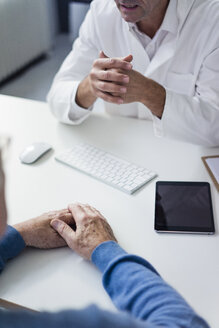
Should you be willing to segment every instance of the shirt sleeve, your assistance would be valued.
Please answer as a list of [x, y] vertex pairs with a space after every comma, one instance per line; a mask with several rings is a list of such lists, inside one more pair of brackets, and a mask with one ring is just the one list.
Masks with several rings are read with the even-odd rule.
[[98, 58], [101, 47], [96, 30], [95, 9], [95, 2], [91, 4], [91, 8], [88, 12], [83, 23], [82, 23], [79, 34], [79, 38], [74, 43], [73, 48], [69, 55], [66, 58], [55, 77], [47, 98], [52, 113], [56, 116], [58, 120], [64, 123], [74, 125], [79, 124], [85, 120], [90, 114], [93, 107], [85, 109], [77, 105], [75, 101], [76, 93], [80, 82], [87, 76], [91, 69], [94, 60]]
[[93, 305], [81, 310], [68, 310], [55, 313], [42, 312], [40, 313], [28, 311], [0, 311], [0, 320], [2, 327], [9, 328], [40, 328], [77, 328], [121, 328], [156, 328], [152, 325], [148, 324], [145, 322], [134, 318], [126, 313], [114, 313], [107, 311], [102, 310], [97, 307]]
[[22, 237], [18, 232], [17, 230], [10, 226], [8, 226], [6, 232], [4, 236], [0, 241], [0, 272], [3, 270], [5, 265], [7, 261], [17, 256], [25, 247], [25, 243]]
[[163, 115], [161, 120], [154, 118], [154, 129], [156, 135], [180, 140], [210, 147], [219, 145], [219, 82], [219, 47], [206, 57], [201, 67], [196, 83], [196, 88], [194, 96], [190, 96], [176, 93], [176, 92], [166, 89], [166, 100]]
[[103, 284], [107, 292], [118, 309], [131, 313], [136, 318], [143, 320], [152, 325], [162, 327], [181, 327], [208, 328], [207, 324], [201, 317], [196, 314], [193, 310], [179, 294], [163, 280], [149, 262], [137, 256], [127, 254], [116, 242], [105, 242], [98, 246], [94, 251], [92, 255], [92, 261], [100, 270], [103, 274]]

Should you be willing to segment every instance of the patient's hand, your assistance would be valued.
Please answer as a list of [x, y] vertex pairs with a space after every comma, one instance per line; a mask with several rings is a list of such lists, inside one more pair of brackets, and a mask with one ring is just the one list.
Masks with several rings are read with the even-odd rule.
[[46, 249], [59, 247], [66, 246], [65, 240], [51, 227], [50, 222], [55, 219], [57, 219], [71, 225], [74, 225], [74, 221], [70, 212], [66, 209], [62, 210], [49, 212], [41, 215], [41, 216], [14, 225], [14, 228], [20, 233], [24, 240], [27, 247], [28, 246]]
[[101, 213], [94, 208], [88, 205], [78, 204], [69, 205], [69, 212], [70, 210], [75, 221], [76, 227], [75, 232], [68, 224], [58, 219], [51, 220], [51, 224], [54, 229], [56, 229], [66, 242], [70, 248], [86, 259], [90, 259], [93, 251], [97, 246], [103, 242], [111, 240], [116, 241], [116, 239], [111, 228], [104, 217], [101, 214]]

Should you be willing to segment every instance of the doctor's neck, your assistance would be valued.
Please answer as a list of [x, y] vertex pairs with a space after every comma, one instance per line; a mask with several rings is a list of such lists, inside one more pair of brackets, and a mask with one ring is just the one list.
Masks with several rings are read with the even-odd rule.
[[144, 18], [143, 18], [138, 22], [136, 24], [141, 32], [144, 33], [152, 39], [160, 27], [164, 19], [170, 0], [161, 0], [157, 5], [151, 12], [149, 15]]

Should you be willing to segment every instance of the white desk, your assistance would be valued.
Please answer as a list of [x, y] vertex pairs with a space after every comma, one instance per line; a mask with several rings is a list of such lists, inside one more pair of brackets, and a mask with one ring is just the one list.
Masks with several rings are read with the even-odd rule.
[[[209, 236], [157, 234], [153, 229], [154, 219], [155, 180], [146, 185], [143, 189], [131, 196], [54, 161], [54, 152], [48, 154], [35, 164], [28, 166], [20, 164], [18, 155], [26, 145], [35, 141], [46, 141], [53, 145], [55, 152], [59, 152], [80, 142], [87, 142], [127, 159], [152, 169], [159, 174], [158, 180], [178, 180], [209, 181], [211, 185], [216, 229], [218, 232], [219, 212], [219, 196], [200, 158], [201, 156], [219, 154], [219, 148], [208, 148], [156, 138], [153, 134], [151, 122], [118, 117], [112, 117], [101, 114], [94, 114], [80, 126], [69, 126], [58, 123], [50, 113], [47, 104], [12, 97], [0, 96], [0, 131], [8, 134], [13, 137], [7, 168], [8, 187], [7, 196], [9, 211], [9, 223], [12, 224], [38, 215], [46, 211], [63, 208], [70, 202], [78, 201], [89, 203], [98, 208], [109, 221], [120, 243], [126, 250], [147, 258], [167, 281], [178, 290], [197, 311], [205, 317], [213, 328], [217, 328], [219, 324], [218, 308], [219, 304], [219, 235]], [[45, 251], [32, 249], [26, 250], [17, 258], [9, 262], [0, 279], [0, 297], [34, 309], [58, 310], [68, 307], [80, 308], [90, 303], [95, 303], [102, 307], [113, 310], [114, 307], [102, 287], [100, 274], [93, 265], [85, 261], [68, 249], [62, 249]]]

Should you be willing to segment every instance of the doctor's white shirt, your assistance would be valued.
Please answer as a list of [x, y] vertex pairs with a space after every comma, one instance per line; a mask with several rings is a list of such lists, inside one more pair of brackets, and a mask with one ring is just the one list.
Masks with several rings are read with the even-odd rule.
[[52, 112], [60, 121], [69, 124], [79, 124], [91, 114], [93, 108], [85, 109], [78, 106], [75, 101], [76, 94], [79, 83], [89, 74], [94, 60], [98, 58], [101, 49], [109, 57], [123, 57], [133, 54], [133, 69], [161, 84], [166, 90], [166, 100], [163, 114], [161, 119], [154, 116], [146, 106], [140, 103], [135, 103], [119, 105], [104, 102], [106, 111], [112, 114], [153, 120], [154, 131], [155, 135], [172, 138], [208, 146], [219, 146], [219, 140], [219, 8], [219, 0], [170, 0], [164, 19], [158, 31], [152, 39], [140, 32], [135, 24], [124, 22], [114, 0], [93, 0], [89, 11], [81, 27], [79, 37], [73, 45], [73, 49], [67, 57], [56, 75], [48, 96], [48, 100]]

